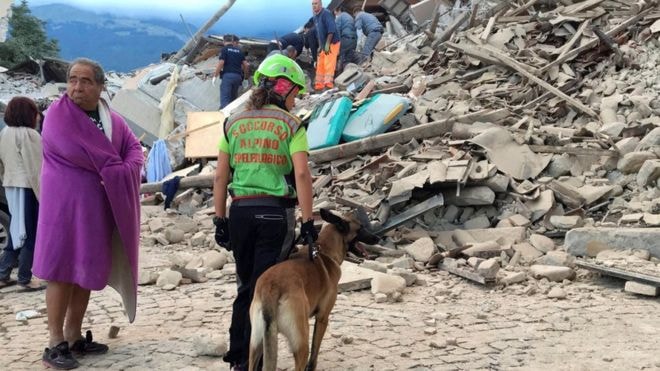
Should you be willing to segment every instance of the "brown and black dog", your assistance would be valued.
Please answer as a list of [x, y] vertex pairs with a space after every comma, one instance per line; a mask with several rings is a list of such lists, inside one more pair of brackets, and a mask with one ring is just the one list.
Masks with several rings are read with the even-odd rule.
[[[287, 339], [295, 360], [295, 370], [315, 370], [320, 346], [327, 327], [330, 313], [334, 306], [337, 295], [342, 263], [350, 246], [359, 241], [369, 244], [376, 244], [380, 239], [368, 231], [368, 226], [363, 226], [357, 212], [347, 214], [341, 217], [325, 209], [321, 209], [321, 217], [327, 223], [322, 227], [317, 242], [319, 253], [315, 259], [310, 260], [305, 247], [291, 258], [268, 269], [257, 281], [253, 300], [250, 308], [251, 334], [249, 354], [249, 371], [255, 371], [263, 354], [263, 371], [275, 371], [277, 362], [278, 333], [282, 333]], [[316, 316], [310, 356], [309, 339], [309, 325], [308, 318]]]

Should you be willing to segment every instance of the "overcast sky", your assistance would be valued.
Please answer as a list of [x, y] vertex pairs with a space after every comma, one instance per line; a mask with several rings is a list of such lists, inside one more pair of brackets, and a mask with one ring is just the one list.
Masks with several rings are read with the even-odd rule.
[[[209, 16], [225, 4], [225, 0], [62, 0], [58, 1], [50, 0], [28, 0], [29, 6], [57, 3], [63, 3], [89, 9], [129, 15], [148, 15], [153, 16], [157, 14], [178, 18], [179, 14], [196, 17]], [[311, 0], [237, 0], [229, 12], [236, 14], [244, 14], [248, 12], [267, 13], [275, 11], [279, 14], [286, 13], [297, 18], [303, 15], [311, 15]], [[324, 5], [329, 4], [330, 0], [323, 0]]]

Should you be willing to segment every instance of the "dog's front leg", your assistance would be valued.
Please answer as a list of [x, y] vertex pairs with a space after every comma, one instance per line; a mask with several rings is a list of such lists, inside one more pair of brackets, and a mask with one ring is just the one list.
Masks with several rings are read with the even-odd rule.
[[306, 371], [314, 371], [316, 368], [317, 360], [319, 353], [320, 345], [328, 325], [329, 313], [318, 313], [315, 317], [315, 322], [312, 343], [310, 356], [309, 361], [306, 368]]

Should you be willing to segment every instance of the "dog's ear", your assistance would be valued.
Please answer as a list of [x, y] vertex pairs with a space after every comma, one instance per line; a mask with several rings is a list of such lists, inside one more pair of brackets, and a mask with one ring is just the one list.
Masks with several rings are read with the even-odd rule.
[[343, 234], [347, 234], [350, 230], [350, 224], [341, 217], [333, 213], [327, 209], [321, 208], [320, 213], [323, 220], [329, 223], [334, 225], [339, 232]]

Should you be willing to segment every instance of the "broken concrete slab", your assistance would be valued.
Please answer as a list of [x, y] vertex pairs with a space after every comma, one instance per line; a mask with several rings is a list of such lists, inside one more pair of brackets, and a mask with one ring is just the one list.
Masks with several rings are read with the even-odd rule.
[[534, 200], [526, 202], [525, 205], [531, 213], [531, 220], [536, 221], [544, 216], [555, 206], [555, 202], [554, 193], [552, 190], [546, 190], [540, 193], [539, 197]]
[[[516, 143], [512, 136], [506, 129], [498, 127], [493, 127], [474, 137], [470, 141], [484, 148], [487, 152], [487, 156], [491, 163], [495, 164], [499, 170], [512, 177], [518, 180], [522, 180], [537, 177], [540, 173], [550, 162], [551, 156], [542, 156], [535, 153], [526, 145], [520, 145]], [[513, 153], [517, 154], [514, 156], [510, 155]]]
[[660, 228], [577, 228], [568, 232], [565, 237], [564, 246], [569, 253], [576, 256], [585, 256], [587, 253], [586, 248], [588, 243], [595, 241], [599, 242], [613, 249], [639, 249], [649, 251], [652, 256], [660, 259]]
[[371, 281], [371, 292], [374, 294], [382, 293], [381, 294], [391, 295], [397, 293], [401, 293], [406, 287], [406, 281], [403, 277], [395, 275], [376, 273], [376, 275]]
[[371, 280], [379, 273], [370, 269], [360, 267], [353, 263], [344, 261], [341, 266], [342, 272], [338, 287], [339, 292], [355, 291], [365, 289], [371, 287]]
[[555, 250], [556, 246], [553, 240], [543, 235], [537, 234], [532, 234], [529, 239], [529, 241], [533, 247], [540, 251], [544, 253]]
[[450, 250], [459, 248], [454, 240], [454, 235], [458, 233], [464, 234], [470, 238], [472, 242], [481, 242], [498, 241], [503, 245], [512, 245], [516, 243], [524, 241], [526, 238], [526, 228], [520, 227], [511, 227], [509, 228], [495, 228], [475, 230], [438, 231], [435, 239], [436, 243]]
[[420, 262], [425, 263], [437, 252], [437, 248], [433, 240], [429, 237], [425, 237], [417, 240], [412, 244], [405, 247], [405, 251], [416, 261]]
[[525, 262], [530, 263], [534, 261], [539, 257], [543, 256], [543, 253], [535, 248], [530, 244], [526, 242], [521, 243], [512, 245], [513, 250], [521, 254], [521, 259]]
[[627, 281], [625, 284], [624, 291], [635, 294], [648, 296], [655, 297], [660, 295], [660, 287], [654, 286], [633, 281]]
[[461, 190], [459, 195], [456, 195], [456, 191], [443, 191], [443, 195], [445, 199], [445, 203], [449, 205], [464, 206], [477, 206], [492, 205], [495, 199], [495, 194], [489, 187], [483, 186], [479, 186], [475, 187], [468, 187]]

